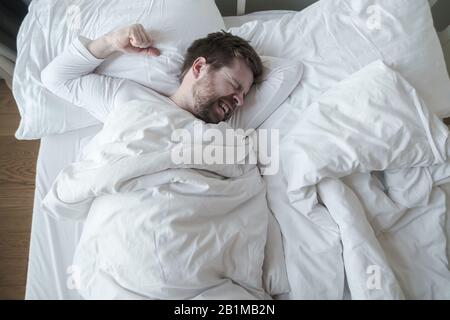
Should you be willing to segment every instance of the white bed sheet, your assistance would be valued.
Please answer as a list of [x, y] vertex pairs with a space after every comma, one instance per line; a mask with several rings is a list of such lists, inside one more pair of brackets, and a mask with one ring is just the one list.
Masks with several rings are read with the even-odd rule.
[[[73, 280], [77, 275], [77, 270], [72, 265], [73, 255], [82, 231], [82, 223], [77, 223], [70, 221], [56, 221], [44, 213], [41, 208], [41, 201], [48, 191], [59, 172], [66, 166], [76, 160], [82, 146], [100, 130], [101, 126], [94, 126], [69, 132], [64, 134], [46, 137], [42, 138], [37, 162], [36, 175], [36, 186], [33, 213], [26, 290], [25, 299], [80, 299], [81, 297], [73, 287]], [[224, 18], [227, 28], [235, 27], [253, 20], [268, 20], [276, 18], [292, 11], [270, 11], [235, 17], [231, 16]]]
[[80, 299], [79, 295], [70, 285], [72, 277], [76, 276], [76, 270], [70, 269], [74, 252], [82, 230], [82, 224], [71, 221], [56, 221], [41, 210], [41, 201], [48, 191], [59, 172], [67, 165], [77, 159], [81, 146], [85, 143], [100, 130], [102, 126], [93, 126], [79, 130], [42, 138], [36, 168], [36, 186], [32, 222], [26, 290], [25, 299]]

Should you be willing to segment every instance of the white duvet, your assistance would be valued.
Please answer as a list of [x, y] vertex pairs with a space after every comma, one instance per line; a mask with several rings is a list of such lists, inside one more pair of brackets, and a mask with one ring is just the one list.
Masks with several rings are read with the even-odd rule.
[[[85, 148], [80, 161], [69, 166], [60, 173], [42, 204], [56, 218], [86, 219], [82, 236], [76, 250], [73, 267], [75, 286], [85, 299], [259, 299], [269, 298], [263, 287], [270, 288], [270, 276], [263, 281], [263, 269], [269, 268], [264, 260], [270, 215], [265, 196], [265, 185], [256, 166], [249, 164], [221, 165], [173, 165], [172, 151], [181, 144], [173, 142], [171, 136], [175, 129], [193, 130], [194, 124], [207, 127], [187, 112], [171, 104], [154, 101], [134, 101], [112, 112], [103, 129]], [[285, 274], [284, 282], [273, 284], [284, 292], [288, 291]], [[248, 139], [241, 139], [235, 149], [248, 145]], [[253, 150], [247, 147], [245, 157], [249, 157]], [[227, 125], [223, 122], [217, 129], [226, 129]], [[268, 256], [278, 256], [269, 250]], [[282, 251], [280, 240], [278, 251]]]
[[277, 176], [268, 177], [268, 196], [271, 208], [280, 224], [283, 237], [289, 283], [292, 290], [284, 298], [299, 299], [342, 299], [346, 281], [352, 299], [450, 299], [450, 272], [448, 262], [449, 221], [444, 190], [437, 186], [447, 181], [450, 174], [448, 158], [448, 129], [427, 107], [412, 86], [400, 75], [380, 61], [376, 61], [324, 93], [319, 99], [304, 110], [293, 109], [287, 114], [294, 123], [280, 143], [281, 171]]

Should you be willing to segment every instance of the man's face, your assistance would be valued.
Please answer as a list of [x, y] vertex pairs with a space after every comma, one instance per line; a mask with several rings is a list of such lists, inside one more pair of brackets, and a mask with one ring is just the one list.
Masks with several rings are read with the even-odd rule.
[[196, 116], [209, 123], [217, 123], [228, 120], [236, 109], [243, 105], [245, 96], [251, 88], [253, 81], [253, 73], [243, 60], [236, 58], [230, 66], [226, 66], [216, 70], [208, 68], [200, 79], [196, 81], [193, 86], [194, 110]]

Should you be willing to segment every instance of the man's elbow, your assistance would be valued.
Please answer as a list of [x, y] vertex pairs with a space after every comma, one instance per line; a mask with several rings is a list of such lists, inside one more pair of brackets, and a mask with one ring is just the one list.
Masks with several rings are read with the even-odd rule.
[[47, 67], [42, 70], [40, 75], [41, 77], [41, 82], [44, 87], [54, 93], [59, 85], [59, 84], [51, 69], [48, 67]]

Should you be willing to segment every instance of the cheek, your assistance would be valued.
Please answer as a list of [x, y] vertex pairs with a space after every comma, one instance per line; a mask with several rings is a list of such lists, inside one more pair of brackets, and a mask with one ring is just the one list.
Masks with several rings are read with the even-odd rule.
[[197, 85], [194, 91], [194, 97], [195, 97], [203, 102], [201, 103], [205, 103], [208, 101], [212, 99], [216, 96], [213, 85], [208, 81], [203, 81]]
[[227, 82], [221, 81], [211, 81], [212, 91], [215, 92], [216, 96], [219, 97], [229, 96], [229, 95], [233, 94], [233, 88]]

